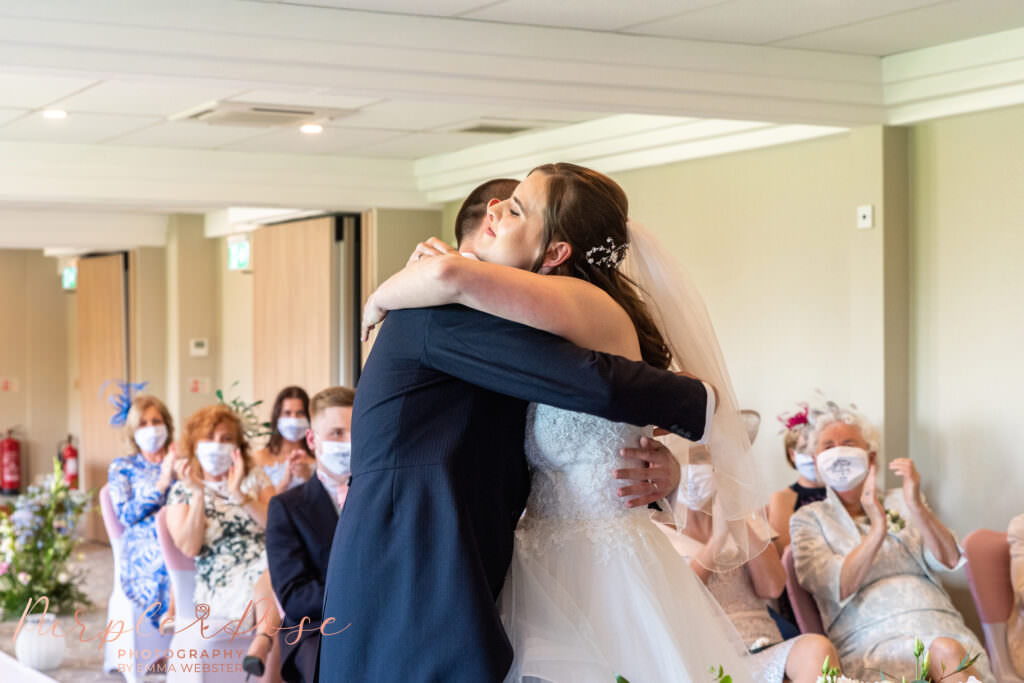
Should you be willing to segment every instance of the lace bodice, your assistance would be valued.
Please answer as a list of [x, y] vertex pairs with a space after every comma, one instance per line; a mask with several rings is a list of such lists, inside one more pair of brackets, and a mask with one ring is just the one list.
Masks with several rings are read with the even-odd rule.
[[[591, 520], [625, 517], [638, 510], [626, 508], [621, 498], [615, 494], [621, 483], [613, 479], [612, 470], [625, 464], [619, 453], [621, 448], [638, 446], [641, 435], [650, 435], [650, 430], [539, 404], [531, 404], [528, 409], [525, 444], [525, 453], [533, 471], [530, 497], [527, 504], [527, 516], [536, 519]], [[639, 508], [640, 514], [646, 514], [646, 510]]]

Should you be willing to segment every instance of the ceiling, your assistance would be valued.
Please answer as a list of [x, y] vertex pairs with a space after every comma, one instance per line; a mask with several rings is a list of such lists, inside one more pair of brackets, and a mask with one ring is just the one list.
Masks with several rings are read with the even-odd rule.
[[764, 45], [877, 56], [884, 56], [969, 38], [1024, 25], [1024, 2], [1013, 0], [648, 0], [639, 3], [609, 0], [445, 0], [426, 2], [420, 0], [270, 0], [285, 4], [447, 17], [494, 22], [752, 45]]
[[[42, 231], [22, 231], [4, 217], [45, 209], [71, 211], [195, 212], [243, 205], [355, 211], [370, 207], [421, 208], [458, 198], [485, 177], [516, 175], [550, 159], [577, 161], [610, 172], [832, 135], [856, 126], [896, 125], [1024, 102], [1024, 0], [619, 0], [149, 0], [49, 0], [43, 4], [0, 0], [0, 245], [46, 243]], [[255, 128], [180, 120], [177, 115], [214, 102], [251, 102], [345, 110], [316, 135], [304, 135], [294, 126]], [[474, 125], [497, 123], [529, 129], [519, 134], [463, 132]], [[46, 108], [68, 112], [62, 121], [43, 118]]]
[[[136, 80], [96, 80], [47, 75], [0, 72], [0, 140], [219, 150], [259, 153], [315, 155], [342, 155], [410, 160], [457, 150], [507, 137], [503, 134], [453, 132], [481, 121], [509, 123], [525, 120], [530, 127], [547, 128], [596, 118], [593, 112], [530, 109], [511, 113], [495, 105], [455, 102], [389, 99], [328, 94], [317, 88], [265, 89], [243, 89], [231, 84], [216, 85], [200, 81]], [[297, 107], [328, 107], [354, 111], [348, 115], [328, 122], [320, 135], [303, 135], [295, 127], [266, 129], [242, 126], [215, 126], [200, 122], [169, 120], [169, 117], [213, 101], [269, 103]], [[47, 120], [40, 114], [43, 109], [59, 109], [69, 113], [65, 120]]]

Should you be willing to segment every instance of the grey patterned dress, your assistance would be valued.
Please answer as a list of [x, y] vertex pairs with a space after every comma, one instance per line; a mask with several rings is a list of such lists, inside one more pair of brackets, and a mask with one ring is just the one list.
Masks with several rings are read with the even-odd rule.
[[[802, 507], [791, 518], [791, 536], [796, 571], [799, 582], [814, 595], [827, 633], [838, 651], [844, 676], [867, 680], [879, 680], [879, 670], [896, 677], [913, 674], [913, 640], [918, 637], [928, 645], [939, 636], [958, 640], [970, 654], [982, 653], [975, 666], [984, 681], [994, 681], [985, 651], [975, 635], [969, 630], [936, 576], [937, 571], [952, 571], [940, 563], [925, 546], [921, 533], [912, 524], [900, 489], [889, 491], [884, 498], [884, 508], [897, 512], [907, 524], [901, 531], [891, 528], [864, 581], [857, 591], [842, 601], [839, 597], [839, 581], [843, 561], [869, 531], [867, 518], [852, 519], [833, 489], [829, 489], [825, 500]], [[963, 553], [954, 570], [964, 565]]]
[[[264, 529], [244, 508], [207, 488], [204, 492], [206, 523], [203, 544], [196, 558], [196, 584], [193, 599], [195, 605], [209, 605], [208, 623], [218, 623], [241, 618], [253, 596], [253, 589], [259, 577], [267, 568]], [[254, 498], [270, 482], [261, 468], [255, 468], [242, 482], [242, 492]], [[193, 492], [179, 481], [170, 489], [167, 504], [190, 504]], [[249, 607], [244, 626], [251, 626], [254, 622], [253, 609]]]

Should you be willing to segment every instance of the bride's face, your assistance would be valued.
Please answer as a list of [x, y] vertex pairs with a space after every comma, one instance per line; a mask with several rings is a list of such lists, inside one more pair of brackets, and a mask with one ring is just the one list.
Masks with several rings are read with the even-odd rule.
[[475, 238], [474, 249], [476, 255], [484, 261], [529, 270], [537, 261], [542, 251], [543, 217], [547, 195], [547, 176], [541, 173], [533, 173], [518, 185], [512, 196], [504, 201], [492, 201], [483, 226]]

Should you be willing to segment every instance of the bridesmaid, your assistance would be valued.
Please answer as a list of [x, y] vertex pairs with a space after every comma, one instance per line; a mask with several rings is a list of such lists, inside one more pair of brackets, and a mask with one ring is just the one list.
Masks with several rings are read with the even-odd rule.
[[306, 433], [309, 427], [309, 398], [307, 392], [299, 386], [288, 386], [280, 391], [274, 401], [271, 416], [272, 432], [266, 447], [255, 454], [254, 459], [255, 466], [262, 468], [272, 485], [261, 491], [260, 497], [264, 504], [273, 496], [300, 485], [309, 479], [315, 469], [315, 460], [306, 441]]

